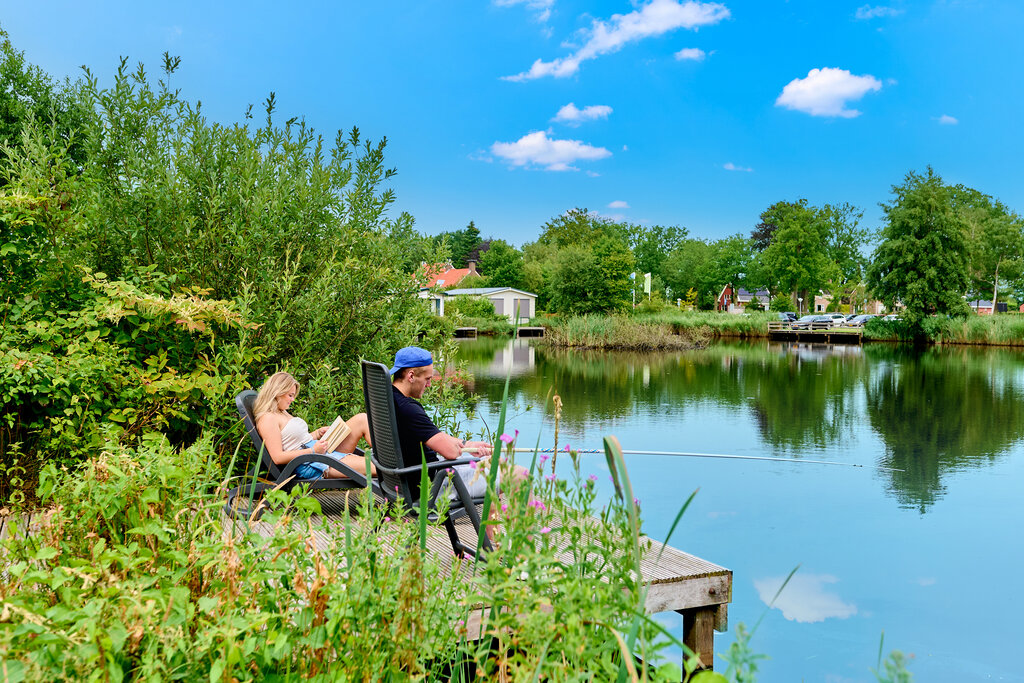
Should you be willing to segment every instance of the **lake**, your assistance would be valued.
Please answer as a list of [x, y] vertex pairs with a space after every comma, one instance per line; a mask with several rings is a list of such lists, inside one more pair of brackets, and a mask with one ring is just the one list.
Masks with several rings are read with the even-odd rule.
[[[615, 434], [626, 449], [765, 455], [863, 464], [863, 468], [794, 463], [626, 455], [629, 473], [640, 501], [646, 534], [663, 541], [680, 505], [695, 488], [700, 491], [669, 543], [734, 571], [729, 634], [716, 634], [716, 653], [725, 652], [738, 622], [751, 626], [765, 613], [751, 646], [771, 658], [761, 663], [759, 681], [873, 681], [882, 631], [886, 650], [898, 649], [913, 656], [909, 668], [917, 681], [1024, 680], [1021, 661], [1012, 652], [1022, 632], [1024, 547], [1019, 526], [1024, 520], [1024, 352], [1013, 350], [956, 347], [916, 351], [884, 344], [834, 346], [761, 342], [716, 344], [705, 350], [649, 354], [548, 349], [538, 342], [483, 339], [462, 343], [461, 355], [473, 373], [480, 417], [495, 427], [506, 373], [511, 370], [509, 431], [520, 429], [519, 445], [552, 446], [553, 420], [543, 404], [550, 388], [564, 400], [558, 445], [600, 449], [604, 435]], [[612, 495], [603, 455], [582, 455], [582, 470], [599, 475], [603, 496]], [[767, 606], [785, 576], [797, 565], [801, 566], [772, 609]], [[681, 618], [663, 614], [660, 618], [681, 637]], [[890, 473], [875, 466], [903, 469]]]

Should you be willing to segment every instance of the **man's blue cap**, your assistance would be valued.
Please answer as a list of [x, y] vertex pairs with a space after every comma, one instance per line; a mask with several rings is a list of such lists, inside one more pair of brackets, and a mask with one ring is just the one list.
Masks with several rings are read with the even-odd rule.
[[396, 354], [394, 365], [390, 370], [389, 374], [393, 377], [399, 369], [425, 367], [433, 363], [433, 359], [430, 352], [419, 347], [411, 346], [400, 349]]

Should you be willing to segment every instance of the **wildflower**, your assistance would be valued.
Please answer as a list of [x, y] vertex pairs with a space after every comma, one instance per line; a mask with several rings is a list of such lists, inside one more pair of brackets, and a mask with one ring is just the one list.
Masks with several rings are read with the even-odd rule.
[[570, 445], [568, 444], [566, 444], [562, 450], [566, 452], [569, 452], [570, 450]]
[[499, 438], [503, 442], [507, 444], [511, 444], [515, 439], [515, 437], [511, 436], [504, 432]]
[[469, 463], [470, 470], [471, 469], [476, 469], [478, 465], [478, 463], [477, 461], [473, 461]]
[[546, 534], [550, 533], [552, 529], [549, 527], [545, 526], [540, 529], [540, 533], [542, 534]]
[[546, 480], [549, 482], [554, 482], [556, 479], [556, 475], [552, 473], [553, 474], [547, 475]]
[[385, 522], [390, 522], [392, 521], [390, 517], [389, 516], [385, 516], [384, 519]]
[[506, 512], [508, 508], [508, 506], [506, 503], [502, 503], [501, 506], [501, 510], [502, 512]]
[[589, 474], [588, 480], [592, 482], [596, 482], [598, 478], [597, 475], [593, 474], [591, 474], [590, 476]]
[[638, 506], [640, 505], [640, 501], [638, 498], [634, 498], [633, 501], [636, 506]]
[[542, 468], [546, 462], [549, 458], [551, 456], [549, 456], [545, 454], [541, 454], [539, 458], [539, 463]]

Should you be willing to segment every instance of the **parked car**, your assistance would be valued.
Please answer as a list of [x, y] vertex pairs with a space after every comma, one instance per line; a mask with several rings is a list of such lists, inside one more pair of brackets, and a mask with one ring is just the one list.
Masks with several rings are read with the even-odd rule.
[[868, 320], [878, 317], [877, 315], [871, 314], [858, 314], [849, 319], [846, 324], [852, 327], [863, 327]]
[[833, 326], [840, 326], [845, 322], [847, 317], [846, 314], [835, 312], [837, 313], [829, 313], [823, 314], [819, 316], [823, 321], [827, 320], [831, 321]]
[[808, 314], [801, 317], [792, 323], [792, 327], [795, 329], [809, 329], [812, 322], [817, 320], [820, 317], [819, 314]]
[[883, 317], [883, 320], [888, 321], [899, 321], [902, 319], [896, 314], [890, 314]]
[[791, 323], [797, 320], [797, 315], [793, 312], [784, 311], [784, 312], [778, 312], [779, 320], [785, 323]]

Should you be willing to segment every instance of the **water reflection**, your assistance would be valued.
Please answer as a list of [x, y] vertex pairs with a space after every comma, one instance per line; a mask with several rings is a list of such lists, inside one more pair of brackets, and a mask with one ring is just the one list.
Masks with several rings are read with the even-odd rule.
[[[925, 512], [945, 493], [943, 475], [954, 469], [989, 465], [1024, 435], [1024, 356], [1020, 351], [935, 348], [919, 352], [878, 344], [863, 347], [766, 343], [718, 344], [700, 351], [641, 354], [553, 349], [526, 340], [465, 343], [463, 355], [479, 378], [503, 378], [510, 367], [513, 374], [512, 395], [516, 401], [541, 407], [551, 388], [563, 397], [563, 425], [581, 430], [615, 421], [619, 426], [663, 430], [678, 444], [687, 440], [677, 429], [687, 415], [710, 406], [724, 416], [720, 423], [706, 425], [707, 429], [729, 430], [749, 420], [755, 426], [758, 443], [749, 444], [751, 452], [845, 459], [906, 470], [888, 474], [887, 488], [902, 506]], [[494, 409], [501, 401], [503, 382], [481, 381], [474, 388]], [[881, 441], [882, 452], [876, 452], [869, 445]], [[845, 447], [861, 443], [860, 450]]]
[[820, 622], [832, 618], [844, 619], [859, 613], [856, 605], [845, 601], [834, 591], [829, 588], [840, 581], [837, 577], [825, 574], [806, 574], [798, 573], [793, 575], [779, 595], [779, 591], [786, 577], [771, 577], [755, 580], [754, 584], [759, 596], [763, 603], [781, 611], [786, 620], [808, 623]]

